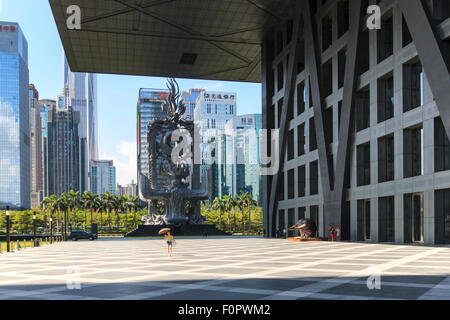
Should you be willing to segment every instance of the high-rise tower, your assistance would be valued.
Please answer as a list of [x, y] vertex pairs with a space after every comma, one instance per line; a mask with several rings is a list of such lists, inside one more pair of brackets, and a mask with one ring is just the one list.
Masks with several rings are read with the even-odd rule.
[[28, 44], [20, 28], [17, 23], [0, 21], [0, 147], [0, 207], [30, 208], [30, 141], [28, 88], [29, 80], [28, 57]]
[[90, 161], [98, 160], [98, 137], [97, 114], [97, 74], [72, 72], [64, 54], [64, 91], [66, 98], [66, 104], [72, 107], [74, 112], [79, 112], [80, 116], [79, 132], [80, 144], [80, 189], [83, 191], [88, 189], [88, 173]]

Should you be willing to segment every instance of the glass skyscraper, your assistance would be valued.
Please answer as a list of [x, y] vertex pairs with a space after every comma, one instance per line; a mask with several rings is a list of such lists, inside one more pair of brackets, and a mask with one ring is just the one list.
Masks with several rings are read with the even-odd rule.
[[0, 182], [0, 207], [10, 206], [14, 208], [30, 208], [30, 147], [28, 89], [29, 78], [28, 61], [28, 44], [20, 28], [17, 23], [0, 21]]
[[80, 187], [81, 191], [87, 190], [88, 186], [88, 170], [90, 162], [98, 159], [98, 136], [97, 113], [97, 74], [72, 72], [64, 54], [64, 87], [65, 105], [72, 107], [74, 112], [79, 112], [80, 116], [79, 132], [80, 142]]
[[148, 124], [154, 120], [160, 118], [165, 118], [166, 116], [162, 110], [161, 106], [168, 94], [168, 90], [158, 89], [145, 89], [141, 88], [139, 91], [139, 96], [137, 106], [137, 170], [148, 177], [149, 172], [148, 153], [148, 144], [147, 140], [148, 128]]
[[260, 133], [262, 125], [262, 114], [245, 115], [237, 116], [227, 122], [225, 129], [226, 142], [223, 146], [223, 152], [226, 156], [224, 167], [224, 176], [221, 183], [223, 184], [222, 188], [229, 191], [229, 195], [233, 196], [241, 192], [249, 192], [260, 206], [262, 203], [261, 195], [262, 181], [262, 177], [260, 173], [260, 152], [259, 145]]
[[113, 160], [95, 160], [91, 162], [90, 173], [90, 189], [93, 194], [101, 195], [107, 192], [111, 194], [116, 194], [116, 169], [113, 164]]
[[183, 92], [182, 96], [186, 107], [186, 111], [184, 115], [184, 119], [194, 121], [194, 112], [196, 105], [198, 99], [201, 93], [202, 92], [206, 90], [204, 89], [190, 89], [189, 91], [185, 92]]

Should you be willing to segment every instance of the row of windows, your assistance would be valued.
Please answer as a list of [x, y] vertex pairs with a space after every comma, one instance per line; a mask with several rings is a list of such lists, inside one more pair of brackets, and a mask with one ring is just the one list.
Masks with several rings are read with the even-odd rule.
[[[405, 129], [403, 135], [403, 168], [404, 178], [419, 176], [424, 174], [423, 159], [423, 129], [420, 127]], [[394, 135], [378, 138], [378, 184], [395, 180], [395, 162]], [[446, 134], [444, 127], [440, 118], [435, 118], [435, 126], [434, 137], [435, 141], [434, 150], [434, 160], [435, 172], [447, 171], [450, 170], [450, 142]], [[357, 186], [371, 185], [371, 158], [370, 143], [357, 146]], [[309, 179], [310, 187], [310, 195], [314, 195], [318, 194], [319, 185], [318, 174], [318, 162], [316, 161], [310, 163], [310, 175]], [[301, 198], [306, 196], [306, 167], [303, 165], [298, 168], [297, 173], [297, 197]], [[287, 174], [288, 180], [288, 199], [294, 199], [295, 169], [290, 169]], [[285, 200], [284, 190], [280, 190], [280, 199]], [[292, 153], [293, 148], [288, 148], [288, 155]], [[304, 132], [300, 130], [297, 132]]]

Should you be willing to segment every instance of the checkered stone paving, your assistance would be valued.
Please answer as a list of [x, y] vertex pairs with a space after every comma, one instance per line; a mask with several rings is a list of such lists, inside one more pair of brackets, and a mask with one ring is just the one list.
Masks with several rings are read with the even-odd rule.
[[0, 254], [0, 299], [47, 299], [64, 300], [69, 299], [84, 300], [107, 299], [130, 300], [134, 299], [181, 300], [259, 300], [329, 299], [336, 300], [402, 299], [441, 299], [450, 300], [450, 247], [403, 246], [382, 244], [324, 242], [294, 243], [278, 239], [246, 238], [178, 238], [172, 257], [168, 257], [165, 241], [155, 239], [102, 239], [93, 242], [85, 241], [58, 243], [51, 246], [24, 249], [13, 253]]

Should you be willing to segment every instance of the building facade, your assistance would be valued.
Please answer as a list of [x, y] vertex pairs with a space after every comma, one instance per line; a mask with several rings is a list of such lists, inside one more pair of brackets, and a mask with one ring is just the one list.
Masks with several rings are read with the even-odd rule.
[[56, 100], [43, 99], [39, 101], [40, 108], [41, 126], [41, 148], [42, 154], [41, 158], [42, 160], [43, 192], [43, 198], [50, 196], [49, 191], [49, 185], [48, 183], [49, 179], [48, 170], [49, 166], [48, 161], [48, 111], [56, 108]]
[[217, 92], [203, 91], [197, 101], [197, 102], [194, 112], [194, 122], [198, 128], [201, 139], [200, 147], [201, 155], [201, 172], [204, 173], [214, 162], [211, 154], [213, 150], [211, 142], [217, 141], [224, 133], [226, 123], [236, 115], [237, 104], [236, 99], [236, 93]]
[[92, 160], [90, 166], [90, 183], [91, 181], [90, 189], [93, 194], [101, 195], [107, 192], [111, 194], [116, 194], [116, 169], [114, 165], [112, 160]]
[[80, 140], [78, 134], [78, 127], [80, 119], [79, 112], [74, 112], [72, 108], [68, 107], [61, 109], [57, 107], [50, 107], [47, 111], [48, 116], [47, 129], [47, 145], [48, 154], [47, 158], [48, 170], [48, 194], [59, 196], [63, 193], [67, 193], [71, 190], [80, 191], [80, 177], [79, 164], [80, 160], [79, 149]]
[[168, 91], [163, 89], [150, 89], [140, 88], [137, 106], [137, 166], [138, 174], [141, 173], [148, 176], [149, 172], [148, 151], [148, 144], [147, 140], [148, 130], [148, 124], [152, 122], [153, 120], [166, 117], [161, 107], [168, 94]]
[[123, 196], [125, 195], [130, 196], [134, 196], [134, 197], [138, 196], [138, 187], [136, 183], [132, 180], [133, 181], [129, 184], [125, 186], [120, 186], [122, 185], [117, 184], [116, 194], [119, 196]]
[[28, 45], [22, 31], [17, 23], [0, 21], [0, 182], [0, 207], [9, 206], [13, 208], [30, 208], [30, 145], [29, 108], [28, 87], [29, 81], [28, 58]]
[[72, 72], [64, 54], [64, 88], [65, 106], [72, 106], [74, 112], [79, 112], [80, 116], [79, 132], [80, 142], [79, 149], [80, 157], [80, 191], [84, 191], [88, 189], [88, 173], [90, 161], [98, 159], [98, 134], [97, 111], [97, 74]]
[[262, 122], [262, 114], [251, 114], [247, 115], [236, 116], [227, 122], [225, 128], [225, 143], [223, 144], [225, 161], [225, 176], [223, 180], [229, 191], [231, 196], [244, 192], [250, 193], [260, 206], [262, 205], [261, 191], [262, 189], [262, 177], [260, 171], [260, 134]]
[[[427, 1], [430, 6], [426, 9], [416, 3], [411, 7], [409, 1], [380, 1], [381, 29], [367, 29], [363, 20], [369, 1], [328, 1], [320, 3], [306, 1], [299, 6], [299, 18], [288, 21], [268, 33], [263, 45], [263, 88], [265, 95], [263, 105], [263, 127], [280, 130], [280, 155], [281, 167], [278, 175], [265, 177], [266, 193], [270, 195], [265, 205], [265, 227], [272, 236], [276, 228], [283, 229], [306, 217], [315, 220], [319, 228], [318, 235], [327, 237], [329, 225], [340, 227], [342, 240], [405, 243], [450, 243], [450, 206], [447, 198], [450, 186], [450, 151], [447, 133], [450, 132], [449, 119], [443, 118], [444, 107], [437, 98], [440, 84], [432, 59], [439, 59], [439, 50], [432, 52], [423, 44], [424, 38], [436, 36], [429, 27], [419, 31], [416, 26], [440, 25], [449, 18], [448, 1]], [[425, 9], [430, 11], [431, 22], [424, 14]]]
[[187, 120], [194, 121], [194, 112], [197, 102], [198, 99], [201, 93], [205, 91], [205, 89], [191, 89], [188, 91], [186, 91], [182, 93], [183, 100], [186, 107], [186, 111], [184, 115], [184, 119]]
[[39, 93], [33, 84], [29, 84], [29, 104], [30, 136], [30, 182], [31, 208], [39, 207], [40, 203], [43, 199], [44, 193], [43, 159], [42, 144], [42, 129], [41, 110], [39, 102]]

